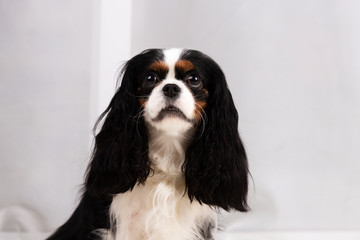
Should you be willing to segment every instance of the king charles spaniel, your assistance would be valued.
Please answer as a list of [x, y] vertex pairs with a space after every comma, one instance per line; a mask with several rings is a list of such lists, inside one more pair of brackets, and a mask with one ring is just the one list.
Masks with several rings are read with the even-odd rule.
[[56, 231], [48, 240], [88, 240], [92, 239], [113, 240], [210, 240], [218, 227], [217, 214], [220, 209], [229, 210], [247, 211], [248, 167], [245, 150], [238, 132], [238, 115], [224, 75], [217, 63], [206, 55], [198, 51], [185, 49], [149, 49], [135, 56], [126, 63], [121, 73], [121, 84], [104, 113], [100, 117], [96, 125], [103, 125], [95, 138], [95, 145], [91, 161], [88, 168], [81, 201], [69, 220]]

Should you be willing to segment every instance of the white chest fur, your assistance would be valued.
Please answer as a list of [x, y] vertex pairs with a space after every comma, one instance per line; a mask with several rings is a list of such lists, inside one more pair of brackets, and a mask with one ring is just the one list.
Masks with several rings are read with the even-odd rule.
[[176, 178], [169, 179], [163, 178], [162, 174], [156, 174], [147, 180], [145, 185], [137, 185], [134, 189], [123, 194], [118, 194], [113, 200], [111, 207], [111, 213], [116, 221], [116, 236], [115, 240], [166, 240], [171, 239], [175, 240], [196, 239], [201, 239], [198, 227], [206, 221], [211, 221], [213, 224], [216, 220], [216, 213], [206, 204], [201, 205], [196, 201], [191, 202], [184, 192], [183, 184], [181, 180]]
[[185, 190], [185, 180], [181, 168], [183, 162], [185, 157], [184, 146], [184, 139], [171, 137], [169, 138], [161, 137], [149, 142], [149, 156], [152, 162], [152, 166], [153, 172], [151, 172], [144, 185], [138, 184], [130, 191], [114, 196], [110, 211], [114, 222], [116, 222], [116, 236], [113, 240], [183, 240], [204, 239], [202, 230], [203, 225], [209, 224], [216, 229], [217, 225], [216, 218], [216, 212], [206, 204], [201, 204], [195, 200], [191, 202]]

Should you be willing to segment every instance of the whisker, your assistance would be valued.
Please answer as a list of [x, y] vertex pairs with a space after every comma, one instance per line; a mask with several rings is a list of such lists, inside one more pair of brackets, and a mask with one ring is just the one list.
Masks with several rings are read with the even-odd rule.
[[146, 95], [137, 95], [132, 93], [126, 89], [127, 90], [124, 90], [126, 93], [127, 94], [131, 96], [131, 97], [138, 98], [147, 98], [150, 96]]
[[201, 126], [201, 131], [197, 139], [195, 140], [197, 140], [204, 134], [205, 130], [205, 126], [207, 122], [207, 118], [208, 119], [205, 111], [203, 107], [202, 107], [197, 103], [195, 103], [198, 108], [195, 108], [196, 113], [200, 114], [200, 118], [201, 117], [199, 125]]
[[142, 116], [145, 110], [143, 109], [142, 109], [132, 118], [136, 119], [136, 129], [137, 133], [141, 138], [141, 135], [139, 131], [139, 123], [140, 119]]

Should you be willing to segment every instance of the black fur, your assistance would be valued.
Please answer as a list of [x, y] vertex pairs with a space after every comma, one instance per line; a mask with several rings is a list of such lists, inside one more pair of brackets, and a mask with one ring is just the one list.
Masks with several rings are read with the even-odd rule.
[[97, 229], [108, 229], [110, 226], [109, 217], [109, 213], [108, 209], [111, 203], [112, 198], [108, 197], [97, 198], [92, 196], [87, 192], [85, 192], [78, 206], [68, 221], [62, 226], [51, 236], [47, 239], [56, 240], [100, 240], [100, 237], [96, 233], [92, 232]]
[[182, 58], [190, 61], [194, 64], [204, 80], [209, 93], [208, 103], [205, 111], [207, 119], [204, 127], [198, 127], [197, 132], [198, 136], [193, 137], [195, 141], [189, 146], [186, 155], [186, 159], [183, 168], [185, 175], [189, 197], [210, 205], [214, 205], [222, 208], [228, 210], [232, 208], [241, 211], [247, 211], [248, 207], [246, 199], [248, 188], [248, 166], [246, 153], [238, 132], [238, 115], [230, 92], [228, 88], [224, 74], [219, 66], [212, 59], [200, 52], [192, 50], [184, 52]]
[[[79, 205], [69, 220], [54, 233], [48, 240], [78, 240], [101, 239], [98, 235], [94, 234], [95, 229], [110, 229], [109, 215], [108, 211], [112, 200], [112, 195], [125, 192], [133, 188], [137, 184], [144, 184], [151, 171], [148, 153], [148, 133], [141, 112], [139, 101], [139, 87], [151, 63], [162, 60], [164, 56], [161, 49], [151, 49], [145, 51], [129, 60], [123, 68], [121, 84], [106, 110], [99, 118], [97, 125], [105, 118], [101, 129], [95, 138], [95, 146], [86, 177], [84, 193]], [[218, 65], [206, 55], [194, 50], [185, 50], [181, 57], [192, 62], [203, 80], [209, 95], [205, 111], [207, 121], [201, 121], [197, 129], [197, 134], [188, 149], [183, 167], [187, 191], [190, 199], [227, 210], [234, 209], [245, 212], [248, 208], [246, 201], [248, 181], [248, 168], [245, 150], [238, 134], [238, 115], [235, 107], [223, 73]], [[206, 228], [203, 237], [211, 238]]]

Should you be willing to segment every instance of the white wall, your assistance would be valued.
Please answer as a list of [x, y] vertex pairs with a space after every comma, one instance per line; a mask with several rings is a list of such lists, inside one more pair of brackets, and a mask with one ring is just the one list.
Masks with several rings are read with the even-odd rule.
[[[62, 0], [49, 1], [44, 0], [12, 1], [0, 0], [0, 94], [1, 98], [0, 135], [0, 230], [29, 230], [29, 224], [42, 231], [54, 230], [68, 218], [76, 206], [91, 151], [92, 129], [98, 116], [105, 110], [115, 90], [116, 77], [118, 69], [130, 56], [131, 0], [80, 1]], [[36, 224], [24, 220], [28, 215]]]
[[254, 180], [256, 190], [250, 194], [250, 204], [253, 210], [249, 214], [237, 216], [230, 229], [257, 230], [360, 230], [360, 130], [360, 27], [360, 1], [335, 1], [321, 0], [289, 1], [285, 0], [261, 1], [246, 0], [238, 1], [175, 1], [158, 0], [154, 1], [134, 1], [133, 14], [133, 54], [147, 47], [169, 47], [176, 46], [200, 49], [212, 56], [223, 67], [236, 102], [240, 116], [239, 128], [248, 151], [250, 167]]
[[[23, 1], [10, 1], [0, 0], [0, 115], [0, 210], [17, 204], [37, 212], [42, 220], [41, 230], [53, 229], [70, 216], [76, 201], [88, 159], [91, 131], [89, 119], [90, 115], [89, 99], [90, 99], [92, 40], [92, 2], [87, 0], [77, 1], [66, 0], [44, 1], [31, 0]], [[2, 228], [16, 230], [15, 226], [11, 224]]]
[[91, 129], [96, 116], [102, 109], [112, 94], [116, 64], [120, 65], [130, 52], [134, 54], [151, 47], [183, 47], [199, 49], [213, 57], [224, 69], [240, 115], [239, 128], [248, 151], [250, 166], [256, 190], [250, 193], [251, 213], [226, 216], [226, 221], [230, 222], [230, 230], [360, 230], [360, 164], [359, 160], [360, 150], [360, 46], [360, 27], [360, 2], [335, 0], [300, 1], [272, 0], [213, 1], [205, 0], [191, 1], [139, 0], [118, 10], [118, 18], [122, 10], [128, 14], [121, 20], [116, 17], [118, 2], [112, 1], [106, 5], [101, 1], [42, 1], [38, 0], [18, 1], [0, 0], [0, 201], [0, 209], [16, 204], [24, 205], [38, 212], [42, 218], [44, 230], [53, 229], [69, 217], [75, 205], [90, 151]]

